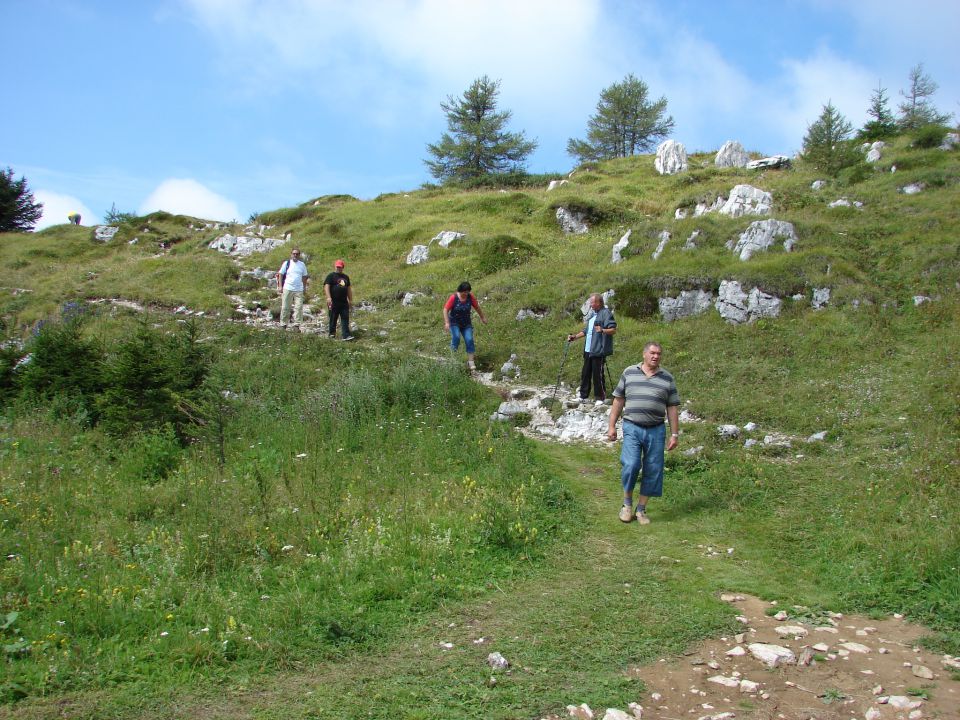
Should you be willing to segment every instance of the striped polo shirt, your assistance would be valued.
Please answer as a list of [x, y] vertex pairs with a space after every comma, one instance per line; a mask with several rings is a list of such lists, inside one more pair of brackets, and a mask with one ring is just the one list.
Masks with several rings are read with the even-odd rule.
[[625, 368], [613, 393], [614, 397], [626, 398], [622, 417], [626, 420], [644, 426], [662, 425], [665, 419], [667, 406], [680, 406], [680, 398], [673, 376], [667, 371], [661, 368], [651, 377], [647, 377], [639, 364]]

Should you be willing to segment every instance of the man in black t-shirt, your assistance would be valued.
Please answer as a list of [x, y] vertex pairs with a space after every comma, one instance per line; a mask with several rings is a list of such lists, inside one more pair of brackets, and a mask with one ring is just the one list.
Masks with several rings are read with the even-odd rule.
[[350, 331], [349, 316], [349, 310], [353, 302], [352, 289], [349, 276], [343, 273], [345, 263], [341, 258], [334, 262], [334, 271], [329, 274], [324, 281], [324, 287], [329, 315], [329, 327], [328, 332], [330, 337], [334, 337], [338, 318], [341, 324], [341, 338], [346, 341], [353, 340], [353, 336]]

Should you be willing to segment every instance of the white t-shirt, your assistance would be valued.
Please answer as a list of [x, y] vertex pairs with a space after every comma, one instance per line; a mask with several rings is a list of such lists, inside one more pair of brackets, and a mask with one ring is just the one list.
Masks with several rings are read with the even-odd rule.
[[287, 260], [281, 267], [281, 272], [286, 271], [284, 285], [282, 289], [286, 291], [304, 291], [303, 279], [309, 277], [306, 265], [303, 261], [297, 260]]

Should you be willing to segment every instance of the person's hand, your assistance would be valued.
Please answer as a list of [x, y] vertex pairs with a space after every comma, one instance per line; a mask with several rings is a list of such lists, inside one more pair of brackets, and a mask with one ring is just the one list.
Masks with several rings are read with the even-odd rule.
[[678, 444], [678, 437], [675, 435], [671, 435], [667, 445], [667, 451], [670, 451], [676, 448]]
[[566, 340], [567, 338], [567, 342], [570, 342], [574, 340], [574, 334], [568, 334]]
[[599, 324], [595, 324], [594, 331], [598, 333], [602, 332], [602, 326], [598, 323]]
[[327, 307], [330, 308], [332, 307], [332, 299], [327, 299], [326, 304], [327, 302]]
[[487, 324], [487, 320], [484, 316], [482, 319], [481, 317], [482, 323], [486, 325]]
[[445, 331], [449, 333], [450, 331], [450, 325], [449, 323], [445, 323], [444, 325]]
[[607, 438], [609, 441], [614, 442], [617, 440], [617, 432], [615, 427], [612, 429], [608, 429]]

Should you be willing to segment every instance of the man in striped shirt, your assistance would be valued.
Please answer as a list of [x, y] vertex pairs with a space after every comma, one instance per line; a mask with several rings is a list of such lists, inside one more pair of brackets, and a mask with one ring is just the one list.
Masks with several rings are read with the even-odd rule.
[[[608, 440], [617, 441], [617, 420], [623, 415], [623, 442], [621, 454], [621, 479], [624, 492], [624, 503], [619, 514], [620, 521], [629, 522], [635, 517], [641, 525], [649, 524], [646, 508], [649, 497], [661, 497], [664, 465], [664, 448], [669, 451], [677, 446], [679, 438], [679, 426], [678, 409], [680, 398], [673, 376], [659, 366], [663, 349], [657, 342], [649, 342], [644, 346], [642, 363], [625, 368], [613, 393], [614, 398], [609, 416]], [[640, 493], [635, 512], [633, 505], [633, 492], [640, 476]], [[671, 432], [669, 441], [665, 443], [664, 418], [669, 420]]]

